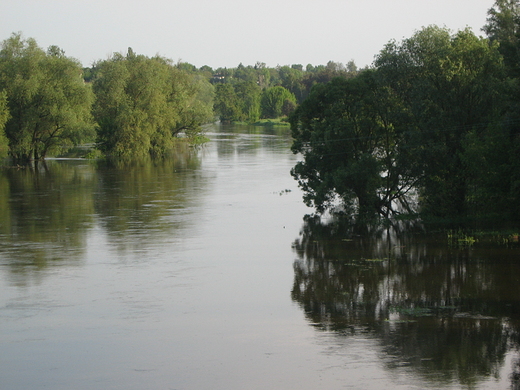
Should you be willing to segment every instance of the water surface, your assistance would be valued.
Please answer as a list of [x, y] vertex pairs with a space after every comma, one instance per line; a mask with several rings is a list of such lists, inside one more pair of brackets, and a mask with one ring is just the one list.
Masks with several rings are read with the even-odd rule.
[[208, 134], [212, 141], [198, 150], [179, 150], [175, 158], [129, 164], [94, 164], [79, 160], [54, 160], [36, 170], [0, 170], [0, 386], [1, 390], [36, 389], [320, 389], [460, 389], [504, 389], [517, 387], [519, 334], [520, 264], [518, 248], [514, 244], [491, 247], [447, 247], [437, 241], [403, 240], [382, 235], [371, 239], [348, 239], [329, 229], [304, 222], [302, 217], [311, 211], [302, 204], [301, 193], [288, 172], [298, 159], [289, 150], [291, 141], [287, 130], [249, 127], [212, 126]]

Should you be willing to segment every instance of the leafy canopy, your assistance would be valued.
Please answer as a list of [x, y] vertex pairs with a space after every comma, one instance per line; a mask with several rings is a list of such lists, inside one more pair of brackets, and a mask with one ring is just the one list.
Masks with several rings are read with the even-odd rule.
[[66, 57], [63, 51], [54, 45], [46, 52], [39, 47], [34, 39], [25, 39], [19, 34], [13, 34], [10, 38], [2, 42], [0, 53], [0, 90], [7, 94], [7, 101], [10, 117], [5, 126], [5, 134], [9, 142], [9, 152], [15, 160], [24, 162], [33, 159], [42, 159], [50, 152], [65, 144], [79, 143], [89, 136], [89, 130], [93, 128], [91, 120], [91, 108], [93, 97], [90, 86], [83, 82], [81, 66], [76, 60]]
[[127, 55], [116, 54], [111, 58], [96, 64], [97, 72], [93, 84], [96, 100], [94, 108], [94, 115], [98, 124], [98, 141], [102, 152], [117, 156], [144, 156], [150, 154], [163, 154], [171, 149], [175, 137], [182, 133], [189, 137], [196, 137], [201, 131], [201, 125], [212, 120], [213, 88], [206, 79], [175, 66], [168, 61], [160, 57], [149, 58], [142, 55], [137, 55], [129, 48]]

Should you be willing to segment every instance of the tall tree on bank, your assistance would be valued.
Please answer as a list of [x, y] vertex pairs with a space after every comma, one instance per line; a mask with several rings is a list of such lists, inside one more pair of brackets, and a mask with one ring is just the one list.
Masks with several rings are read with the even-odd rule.
[[182, 70], [160, 57], [149, 58], [142, 55], [137, 55], [129, 48], [127, 55], [116, 54], [111, 58], [96, 64], [97, 72], [93, 84], [96, 101], [94, 108], [94, 115], [98, 125], [98, 145], [104, 153], [115, 156], [136, 157], [152, 154], [163, 154], [171, 150], [175, 137], [182, 133], [189, 137], [194, 137], [201, 133], [201, 125], [212, 119], [213, 88], [208, 81], [192, 73]]
[[265, 118], [277, 118], [291, 113], [296, 106], [296, 98], [292, 93], [282, 86], [275, 86], [267, 89], [262, 93], [261, 101], [262, 117]]
[[261, 88], [257, 83], [251, 80], [244, 81], [239, 79], [238, 81], [219, 83], [216, 86], [216, 92], [214, 109], [220, 120], [224, 122], [240, 122], [255, 123], [260, 117], [260, 104]]
[[215, 112], [221, 121], [224, 122], [241, 121], [243, 115], [238, 97], [232, 84], [230, 83], [220, 83], [216, 85], [215, 92], [215, 101], [214, 108]]
[[20, 34], [13, 34], [10, 38], [2, 42], [0, 53], [0, 90], [6, 91], [10, 118], [6, 123], [5, 132], [9, 142], [9, 152], [13, 159], [19, 162], [26, 162], [45, 158], [48, 153], [63, 145], [81, 142], [84, 137], [93, 127], [91, 120], [91, 108], [93, 97], [90, 87], [83, 82], [81, 65], [76, 60], [66, 57], [61, 49], [52, 45], [47, 52], [39, 47], [34, 39], [23, 39]]

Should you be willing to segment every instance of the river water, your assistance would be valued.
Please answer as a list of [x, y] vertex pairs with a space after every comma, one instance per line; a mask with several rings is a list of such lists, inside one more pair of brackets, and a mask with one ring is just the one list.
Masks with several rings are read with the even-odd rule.
[[302, 389], [518, 389], [520, 373], [520, 253], [517, 236], [490, 244], [458, 239], [403, 237], [388, 232], [370, 237], [347, 236], [338, 226], [324, 226], [302, 218], [312, 211], [304, 206], [301, 193], [288, 172], [298, 159], [289, 150], [291, 141], [288, 129], [215, 125], [208, 128], [209, 143], [198, 149], [179, 149], [174, 157], [159, 161], [112, 164], [97, 164], [81, 160], [50, 160], [40, 169], [5, 169], [0, 171], [0, 390], [54, 389], [163, 389], [167, 390]]

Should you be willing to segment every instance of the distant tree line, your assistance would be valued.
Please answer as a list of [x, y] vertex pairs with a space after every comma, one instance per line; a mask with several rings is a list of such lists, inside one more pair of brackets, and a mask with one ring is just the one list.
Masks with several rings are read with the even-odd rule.
[[216, 86], [215, 111], [221, 121], [235, 121], [253, 123], [261, 119], [277, 118], [290, 115], [294, 110], [309, 94], [314, 85], [326, 83], [336, 77], [353, 77], [359, 72], [353, 60], [346, 65], [331, 61], [326, 65], [314, 66], [309, 63], [304, 70], [302, 65], [297, 64], [269, 68], [263, 63], [258, 62], [253, 66], [245, 66], [241, 64], [236, 68], [219, 68], [214, 71], [211, 81]]
[[326, 84], [317, 85], [292, 115], [293, 152], [303, 154], [303, 160], [294, 167], [292, 174], [304, 191], [304, 200], [320, 213], [338, 208], [364, 222], [379, 216], [386, 218], [410, 217], [419, 212], [424, 221], [460, 224], [520, 221], [520, 80], [520, 2], [516, 0], [498, 0], [489, 11], [485, 30], [487, 38], [478, 37], [469, 29], [455, 33], [436, 26], [425, 27], [401, 42], [390, 41], [377, 56], [372, 68], [362, 71], [354, 78], [336, 78]]

